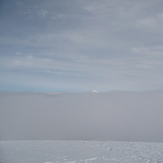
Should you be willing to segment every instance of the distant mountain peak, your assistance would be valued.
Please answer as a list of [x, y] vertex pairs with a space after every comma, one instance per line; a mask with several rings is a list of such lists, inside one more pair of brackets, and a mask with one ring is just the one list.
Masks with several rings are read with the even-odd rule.
[[99, 92], [95, 89], [93, 89], [92, 88], [91, 93], [97, 93]]

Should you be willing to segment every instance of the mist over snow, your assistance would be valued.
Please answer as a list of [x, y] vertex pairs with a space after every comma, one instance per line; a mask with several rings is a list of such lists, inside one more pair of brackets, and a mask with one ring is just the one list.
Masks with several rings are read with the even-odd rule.
[[103, 140], [126, 141], [156, 141], [163, 142], [163, 117], [162, 119], [163, 111], [163, 91], [157, 92], [132, 93], [128, 92], [93, 93], [73, 94], [54, 94], [36, 93], [38, 94], [30, 93], [0, 93], [0, 140], [49, 140], [53, 140], [57, 139], [62, 140]]

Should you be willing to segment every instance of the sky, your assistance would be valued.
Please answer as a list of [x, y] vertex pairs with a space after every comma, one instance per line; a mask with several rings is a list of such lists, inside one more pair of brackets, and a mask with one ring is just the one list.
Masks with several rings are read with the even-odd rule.
[[95, 89], [102, 92], [115, 90], [122, 91], [138, 91], [163, 90], [163, 1], [161, 0], [82, 0], [0, 0], [0, 91], [18, 91], [49, 92], [59, 91], [68, 92], [86, 92]]

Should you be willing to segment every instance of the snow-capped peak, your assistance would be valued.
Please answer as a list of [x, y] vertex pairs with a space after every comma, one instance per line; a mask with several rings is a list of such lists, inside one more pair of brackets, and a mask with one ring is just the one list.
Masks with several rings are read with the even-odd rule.
[[94, 93], [98, 93], [98, 91], [94, 89], [93, 88], [91, 92]]

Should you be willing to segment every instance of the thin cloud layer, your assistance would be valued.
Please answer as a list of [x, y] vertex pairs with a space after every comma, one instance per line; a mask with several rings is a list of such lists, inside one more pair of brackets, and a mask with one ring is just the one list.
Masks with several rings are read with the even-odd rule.
[[[103, 0], [99, 1], [95, 0], [90, 1], [82, 0], [77, 1], [73, 0], [59, 1], [28, 1], [8, 0], [1, 2], [1, 6], [0, 27], [1, 25], [0, 38], [1, 47], [0, 54], [0, 71], [1, 75], [0, 84], [0, 90], [14, 90], [18, 91], [31, 90], [36, 91], [36, 89], [41, 90], [53, 91], [60, 90], [67, 90], [86, 91], [95, 88], [101, 91], [116, 90], [154, 90], [163, 88], [163, 80], [162, 69], [163, 71], [162, 25], [163, 13], [161, 8], [162, 4], [161, 0], [151, 1], [142, 1], [124, 0], [123, 2], [119, 0], [113, 1]], [[35, 84], [40, 82], [40, 78], [42, 78], [42, 87]], [[29, 83], [22, 80], [23, 77], [30, 79]]]

